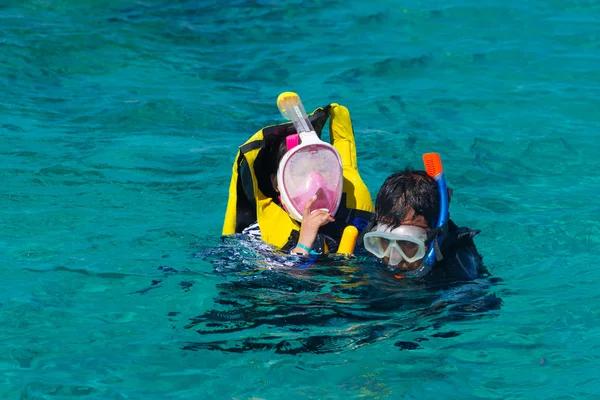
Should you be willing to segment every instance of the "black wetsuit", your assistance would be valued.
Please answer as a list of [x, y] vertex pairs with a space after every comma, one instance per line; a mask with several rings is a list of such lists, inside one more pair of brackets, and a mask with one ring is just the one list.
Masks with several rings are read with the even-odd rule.
[[490, 275], [483, 264], [483, 259], [476, 248], [473, 237], [481, 232], [464, 227], [458, 227], [451, 219], [448, 224], [448, 230], [441, 245], [440, 249], [442, 253], [443, 259], [435, 263], [431, 270], [423, 279], [431, 281], [449, 280], [458, 281], [465, 281], [472, 280]]

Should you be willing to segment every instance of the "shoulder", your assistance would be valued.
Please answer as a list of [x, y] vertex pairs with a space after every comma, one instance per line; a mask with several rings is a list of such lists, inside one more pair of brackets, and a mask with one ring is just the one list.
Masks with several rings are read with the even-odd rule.
[[445, 235], [441, 248], [442, 252], [453, 251], [475, 246], [473, 238], [481, 232], [480, 230], [474, 230], [467, 227], [458, 227], [451, 219], [448, 223], [448, 229]]
[[473, 239], [480, 231], [470, 229], [466, 227], [458, 227], [454, 222], [450, 221], [447, 235], [442, 246], [442, 251], [443, 259], [436, 267], [443, 269], [443, 274], [448, 278], [463, 280], [472, 280], [488, 274], [483, 264], [483, 258], [478, 251]]

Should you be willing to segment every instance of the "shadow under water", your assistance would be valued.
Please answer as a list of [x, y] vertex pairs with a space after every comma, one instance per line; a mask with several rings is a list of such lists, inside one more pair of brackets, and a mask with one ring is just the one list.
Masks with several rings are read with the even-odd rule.
[[[184, 328], [194, 330], [201, 336], [200, 340], [187, 343], [182, 349], [189, 350], [209, 349], [228, 352], [269, 351], [286, 354], [343, 352], [383, 340], [396, 340], [395, 345], [402, 350], [420, 349], [420, 343], [432, 337], [450, 338], [461, 334], [456, 330], [444, 330], [448, 322], [470, 320], [495, 315], [494, 310], [500, 310], [503, 301], [490, 290], [502, 280], [497, 278], [484, 278], [468, 282], [447, 282], [434, 284], [414, 279], [398, 279], [389, 268], [366, 254], [349, 257], [334, 255], [321, 256], [308, 268], [305, 258], [279, 254], [267, 248], [265, 244], [240, 235], [224, 237], [222, 246], [200, 251], [194, 256], [212, 262], [214, 273], [223, 276], [224, 282], [217, 284], [218, 294], [214, 300], [214, 308], [190, 319]], [[168, 273], [179, 273], [171, 268]]]

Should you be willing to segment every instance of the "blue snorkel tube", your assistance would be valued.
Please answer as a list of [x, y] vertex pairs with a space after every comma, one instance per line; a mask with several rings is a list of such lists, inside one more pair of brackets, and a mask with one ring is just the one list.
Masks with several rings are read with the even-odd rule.
[[[449, 216], [448, 212], [449, 204], [447, 185], [442, 165], [441, 159], [438, 153], [428, 153], [423, 155], [423, 160], [427, 174], [436, 181], [439, 194], [440, 194], [440, 212], [436, 226], [436, 228], [441, 227], [448, 222]], [[435, 250], [432, 242], [432, 244], [423, 262], [423, 264], [429, 265], [429, 270], [435, 262]], [[436, 238], [439, 247], [441, 245], [443, 238], [441, 237]]]
[[[443, 169], [441, 159], [438, 153], [427, 153], [422, 155], [427, 175], [435, 180], [437, 184], [438, 191], [440, 195], [440, 213], [435, 228], [439, 228], [443, 226], [448, 222], [449, 216], [448, 210], [449, 208], [449, 203], [447, 186]], [[416, 270], [409, 275], [416, 277], [424, 277], [431, 269], [436, 261], [436, 254], [433, 240], [429, 249], [423, 260], [422, 265]], [[443, 238], [440, 234], [436, 239], [438, 248], [442, 245]]]

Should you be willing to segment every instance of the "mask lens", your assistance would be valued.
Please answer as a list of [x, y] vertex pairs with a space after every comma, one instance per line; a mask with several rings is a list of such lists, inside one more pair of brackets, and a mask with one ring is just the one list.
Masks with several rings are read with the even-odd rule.
[[386, 252], [390, 244], [390, 243], [389, 239], [385, 238], [380, 238], [379, 241], [379, 245], [383, 252]]
[[336, 212], [340, 201], [343, 178], [342, 172], [336, 151], [329, 146], [316, 144], [292, 150], [294, 152], [287, 160], [286, 164], [280, 167], [283, 171], [280, 189], [285, 191], [291, 203], [290, 205], [301, 215], [307, 203], [315, 196], [317, 197], [312, 204], [311, 211], [319, 209], [326, 209], [332, 214]]
[[403, 240], [402, 240], [397, 241], [397, 242], [399, 246], [407, 257], [410, 258], [414, 257], [418, 252], [420, 247], [418, 244], [411, 241]]
[[365, 236], [364, 243], [366, 250], [370, 252], [376, 256], [380, 258], [384, 257], [386, 251], [389, 245], [389, 240], [380, 237], [374, 236]]

